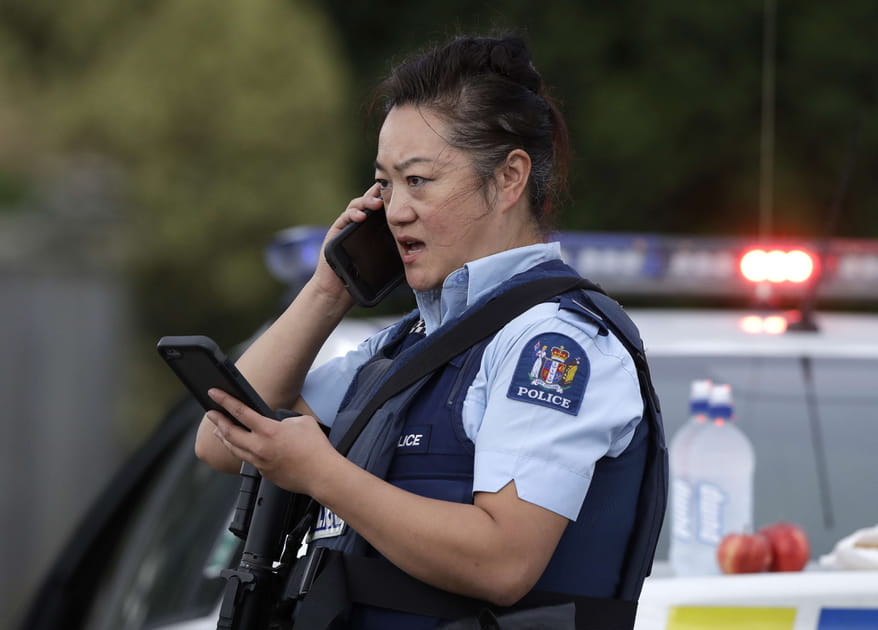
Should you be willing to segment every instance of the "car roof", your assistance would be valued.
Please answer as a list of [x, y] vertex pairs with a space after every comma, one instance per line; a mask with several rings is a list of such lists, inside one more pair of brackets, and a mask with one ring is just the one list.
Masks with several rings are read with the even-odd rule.
[[805, 356], [816, 358], [856, 358], [871, 359], [878, 358], [878, 315], [866, 313], [846, 313], [824, 312], [815, 315], [816, 331], [802, 331], [788, 330], [782, 334], [754, 333], [744, 332], [744, 318], [760, 316], [752, 311], [740, 310], [658, 309], [629, 309], [628, 311], [640, 330], [647, 353], [652, 356], [689, 356], [698, 355], [798, 357]]

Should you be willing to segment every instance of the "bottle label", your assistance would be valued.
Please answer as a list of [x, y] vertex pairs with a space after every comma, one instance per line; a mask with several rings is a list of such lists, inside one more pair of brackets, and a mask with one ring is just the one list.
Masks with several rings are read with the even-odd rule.
[[674, 538], [683, 541], [691, 541], [694, 537], [694, 496], [692, 486], [688, 481], [678, 478], [674, 478], [672, 484], [672, 493], [673, 497], [672, 506], [672, 534]]
[[718, 486], [710, 483], [700, 483], [697, 488], [698, 498], [698, 540], [703, 543], [714, 545], [721, 541], [724, 531], [724, 513], [728, 495]]

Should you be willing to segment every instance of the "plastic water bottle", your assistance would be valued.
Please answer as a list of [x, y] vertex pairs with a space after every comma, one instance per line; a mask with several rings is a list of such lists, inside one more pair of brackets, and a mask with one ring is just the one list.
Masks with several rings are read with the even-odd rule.
[[671, 480], [670, 495], [671, 530], [669, 559], [675, 575], [692, 575], [695, 570], [693, 563], [695, 555], [697, 521], [694, 488], [689, 461], [692, 443], [698, 432], [707, 425], [708, 415], [708, 403], [712, 385], [711, 380], [693, 380], [690, 386], [689, 405], [689, 418], [674, 435], [669, 445], [669, 460]]
[[695, 542], [689, 568], [691, 575], [709, 575], [720, 573], [715, 551], [725, 534], [752, 530], [753, 523], [753, 480], [755, 464], [754, 450], [748, 437], [735, 425], [731, 389], [730, 385], [715, 385], [711, 390], [709, 401], [709, 420], [694, 437], [690, 447], [689, 466], [695, 509]]

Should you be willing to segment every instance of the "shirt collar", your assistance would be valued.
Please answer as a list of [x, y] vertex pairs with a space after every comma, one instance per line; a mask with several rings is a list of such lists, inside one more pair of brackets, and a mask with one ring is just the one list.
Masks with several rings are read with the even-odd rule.
[[428, 335], [444, 323], [459, 316], [472, 304], [489, 291], [504, 281], [541, 263], [561, 258], [560, 244], [555, 242], [532, 245], [508, 250], [469, 262], [447, 276], [441, 289], [435, 289], [427, 291], [414, 291], [418, 307]]

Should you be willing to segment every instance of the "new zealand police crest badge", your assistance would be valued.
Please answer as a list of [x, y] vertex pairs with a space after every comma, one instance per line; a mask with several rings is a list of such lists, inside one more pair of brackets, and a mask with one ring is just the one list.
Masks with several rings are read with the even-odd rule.
[[581, 404], [589, 374], [589, 364], [586, 354], [578, 343], [567, 336], [555, 333], [548, 333], [532, 338], [525, 347], [520, 356], [507, 394], [508, 398], [544, 406], [577, 416]]

